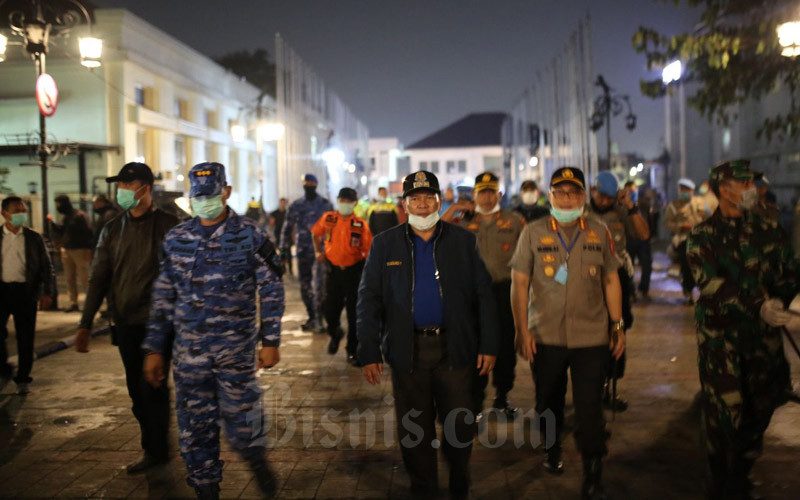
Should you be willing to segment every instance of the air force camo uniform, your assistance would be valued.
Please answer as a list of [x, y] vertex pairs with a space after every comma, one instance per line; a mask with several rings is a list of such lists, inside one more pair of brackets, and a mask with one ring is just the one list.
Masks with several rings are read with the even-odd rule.
[[[180, 449], [188, 470], [188, 484], [194, 487], [214, 486], [221, 481], [223, 463], [219, 459], [219, 419], [223, 420], [232, 447], [254, 467], [264, 460], [266, 440], [260, 403], [261, 392], [256, 381], [255, 349], [259, 339], [265, 347], [279, 345], [281, 319], [284, 309], [284, 296], [279, 259], [266, 233], [252, 221], [241, 217], [225, 206], [227, 217], [217, 227], [201, 225], [200, 217], [196, 217], [174, 227], [166, 236], [164, 242], [165, 258], [153, 287], [148, 334], [143, 346], [146, 351], [161, 353], [170, 348], [165, 343], [174, 328], [175, 336], [172, 350]], [[216, 162], [195, 165], [190, 171], [191, 197], [219, 195], [225, 185], [224, 167]], [[256, 292], [260, 303], [260, 318], [256, 317]]]
[[[282, 232], [280, 247], [285, 253], [290, 249], [292, 232], [296, 229], [296, 248], [301, 295], [309, 317], [309, 326], [320, 326], [314, 323], [322, 320], [322, 309], [326, 268], [325, 263], [316, 261], [311, 229], [324, 213], [335, 210], [330, 201], [316, 193], [316, 189], [310, 190], [306, 188], [306, 195], [302, 198], [296, 200], [289, 206]], [[312, 182], [316, 184], [317, 180], [315, 176], [308, 174], [304, 176], [304, 182]]]

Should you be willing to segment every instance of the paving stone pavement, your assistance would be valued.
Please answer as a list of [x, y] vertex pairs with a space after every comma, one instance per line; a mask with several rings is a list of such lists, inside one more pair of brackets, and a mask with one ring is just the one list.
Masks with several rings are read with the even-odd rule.
[[[194, 492], [184, 483], [185, 472], [173, 430], [174, 458], [165, 466], [144, 475], [126, 475], [124, 465], [140, 455], [138, 427], [130, 411], [120, 358], [106, 336], [93, 341], [89, 355], [66, 350], [35, 362], [33, 392], [26, 396], [13, 395], [13, 383], [0, 388], [0, 498], [194, 498]], [[408, 481], [394, 441], [394, 416], [389, 382], [373, 388], [363, 381], [360, 371], [347, 365], [343, 352], [331, 357], [326, 352], [327, 336], [301, 332], [298, 326], [305, 320], [295, 280], [287, 281], [289, 304], [285, 315], [281, 364], [259, 374], [269, 415], [270, 457], [280, 481], [279, 498], [334, 498], [399, 499], [408, 497]], [[632, 407], [607, 424], [612, 435], [605, 467], [606, 488], [613, 499], [702, 499], [703, 459], [699, 442], [699, 412], [694, 402], [699, 387], [696, 365], [696, 344], [690, 308], [680, 304], [680, 288], [661, 273], [654, 275], [652, 303], [637, 305], [635, 327], [629, 334], [628, 374], [619, 386]], [[514, 446], [514, 426], [490, 420], [477, 440], [472, 462], [474, 499], [580, 499], [581, 464], [571, 436], [565, 440], [566, 473], [560, 477], [547, 476], [541, 468], [542, 452], [529, 444]], [[778, 409], [766, 438], [765, 453], [755, 469], [770, 499], [800, 499], [800, 405]], [[223, 498], [260, 498], [246, 464], [230, 451], [223, 436], [224, 479], [221, 485]], [[512, 402], [527, 412], [533, 408], [533, 390], [529, 366], [519, 362]], [[525, 420], [515, 428], [527, 444], [532, 442]], [[440, 464], [441, 485], [446, 486], [446, 465]], [[795, 378], [800, 374], [800, 363], [792, 358]], [[568, 424], [572, 410], [568, 399]]]

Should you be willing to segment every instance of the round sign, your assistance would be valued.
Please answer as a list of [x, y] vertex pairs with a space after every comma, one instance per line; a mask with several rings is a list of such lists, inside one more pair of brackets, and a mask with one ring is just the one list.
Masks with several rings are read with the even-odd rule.
[[36, 100], [42, 115], [48, 117], [52, 116], [56, 110], [58, 102], [58, 89], [55, 81], [49, 74], [43, 73], [38, 78], [36, 84]]

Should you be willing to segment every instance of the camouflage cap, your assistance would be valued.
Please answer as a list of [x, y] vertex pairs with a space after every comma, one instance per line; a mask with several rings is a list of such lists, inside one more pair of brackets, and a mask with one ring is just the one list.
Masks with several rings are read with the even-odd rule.
[[759, 179], [764, 175], [760, 172], [754, 171], [750, 169], [750, 160], [746, 159], [739, 159], [729, 161], [712, 168], [709, 174], [709, 182], [713, 185], [718, 185], [721, 181], [729, 179], [745, 182]]
[[189, 197], [206, 196], [215, 196], [221, 194], [222, 190], [227, 184], [226, 182], [225, 169], [223, 165], [215, 162], [205, 162], [196, 165], [189, 170], [190, 190]]

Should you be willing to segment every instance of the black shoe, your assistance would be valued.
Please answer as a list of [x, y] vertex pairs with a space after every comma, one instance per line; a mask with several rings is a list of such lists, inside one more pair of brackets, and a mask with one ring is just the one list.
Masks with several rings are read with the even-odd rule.
[[131, 463], [126, 466], [126, 472], [129, 474], [134, 474], [142, 472], [153, 467], [159, 466], [167, 462], [169, 458], [163, 457], [155, 457], [145, 453], [141, 458]]
[[348, 357], [347, 361], [351, 366], [355, 367], [359, 367], [362, 365], [361, 364], [356, 356], [352, 354], [349, 354]]
[[66, 313], [76, 312], [80, 312], [80, 309], [78, 305], [76, 304], [74, 304], [67, 308], [62, 311]]
[[493, 409], [498, 410], [503, 413], [508, 420], [513, 420], [517, 417], [519, 409], [512, 406], [505, 396], [498, 396], [494, 401], [493, 405]]
[[562, 449], [560, 445], [556, 445], [547, 450], [545, 460], [543, 464], [544, 469], [549, 473], [555, 475], [561, 475], [564, 471], [564, 467]]
[[313, 331], [315, 327], [315, 322], [314, 320], [310, 318], [307, 322], [302, 325], [301, 326], [301, 330], [306, 332], [311, 331]]
[[252, 470], [257, 484], [261, 492], [268, 498], [274, 498], [277, 494], [277, 479], [267, 461], [265, 460], [250, 465]]
[[201, 486], [195, 487], [195, 490], [198, 500], [219, 500], [219, 485], [215, 483], [215, 484]]
[[323, 334], [327, 332], [327, 330], [325, 326], [321, 320], [316, 322], [312, 328], [312, 331], [317, 334]]
[[328, 349], [327, 350], [330, 355], [335, 355], [338, 351], [339, 346], [341, 341], [341, 337], [336, 336], [332, 336], [330, 341], [328, 345]]
[[0, 377], [5, 378], [12, 378], [14, 369], [13, 365], [6, 363], [5, 365], [1, 366], [0, 367]]
[[609, 500], [601, 484], [602, 474], [602, 459], [599, 457], [584, 458], [584, 469], [583, 474], [582, 497], [583, 500]]
[[603, 404], [606, 409], [614, 410], [618, 413], [624, 412], [628, 409], [629, 405], [627, 401], [623, 399], [618, 395], [612, 400], [611, 396], [607, 391], [605, 395], [604, 394]]

